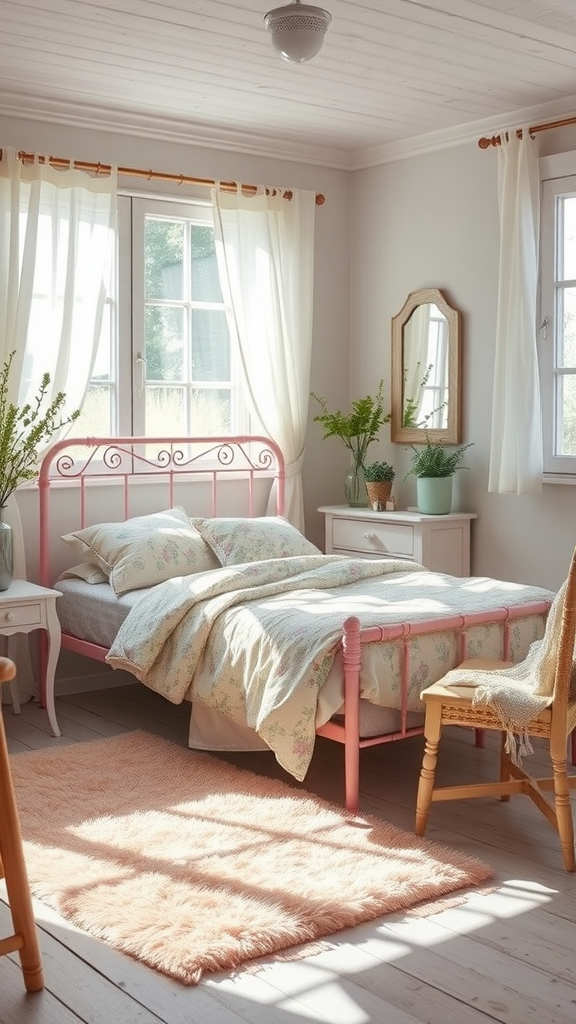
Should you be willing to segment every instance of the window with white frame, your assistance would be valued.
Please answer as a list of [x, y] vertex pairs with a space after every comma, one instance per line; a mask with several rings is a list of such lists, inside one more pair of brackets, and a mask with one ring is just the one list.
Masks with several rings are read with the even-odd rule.
[[546, 477], [573, 482], [576, 478], [576, 153], [546, 158], [541, 161], [542, 192], [541, 217], [539, 342], [539, 357], [543, 416], [544, 472]]
[[211, 207], [206, 202], [183, 203], [164, 199], [120, 196], [118, 202], [117, 270], [115, 290], [107, 299], [100, 342], [88, 393], [74, 433], [89, 435], [212, 435], [244, 432], [247, 428], [246, 411], [240, 395], [238, 372], [230, 341], [227, 319], [218, 275]]

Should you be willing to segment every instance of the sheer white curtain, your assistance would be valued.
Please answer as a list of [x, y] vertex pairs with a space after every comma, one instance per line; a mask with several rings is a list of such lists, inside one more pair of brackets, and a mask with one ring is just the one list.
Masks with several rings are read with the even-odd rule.
[[228, 307], [231, 333], [237, 343], [245, 389], [250, 407], [265, 433], [280, 445], [286, 459], [286, 517], [300, 530], [304, 531], [304, 519], [301, 476], [309, 403], [312, 330], [315, 197], [313, 192], [294, 190], [290, 201], [279, 196], [230, 194], [212, 192], [215, 232], [221, 281]]
[[[117, 176], [115, 172], [106, 178], [90, 177], [76, 170], [59, 171], [37, 161], [25, 167], [15, 151], [3, 146], [0, 164], [0, 364], [14, 351], [7, 401], [17, 404], [33, 402], [44, 373], [50, 374], [48, 402], [61, 390], [67, 394], [63, 417], [82, 404], [95, 360], [102, 322], [107, 276], [110, 272], [111, 234], [115, 229]], [[6, 518], [13, 528], [15, 578], [26, 578], [25, 552], [18, 506], [13, 495], [8, 504]], [[19, 663], [19, 681], [21, 690], [24, 681]]]
[[20, 404], [34, 398], [43, 374], [48, 372], [51, 379], [48, 401], [59, 391], [65, 391], [67, 398], [63, 416], [82, 404], [95, 359], [102, 321], [107, 279], [110, 271], [111, 235], [115, 228], [117, 176], [98, 177], [74, 170], [58, 170], [37, 161], [25, 166], [13, 150], [3, 147], [0, 165], [0, 361], [4, 361], [12, 349], [16, 352], [12, 365], [9, 400]]
[[542, 488], [543, 458], [542, 427], [537, 347], [537, 327], [536, 314], [538, 269], [540, 185], [537, 141], [524, 128], [521, 139], [512, 131], [509, 138], [503, 136], [499, 154], [500, 250], [499, 281], [489, 477], [489, 491], [499, 493], [539, 493]]

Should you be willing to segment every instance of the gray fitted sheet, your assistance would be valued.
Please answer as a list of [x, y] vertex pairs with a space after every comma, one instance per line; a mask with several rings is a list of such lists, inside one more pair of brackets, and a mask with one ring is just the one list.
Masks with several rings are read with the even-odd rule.
[[109, 583], [89, 584], [79, 579], [64, 579], [56, 582], [53, 588], [60, 591], [62, 595], [57, 601], [57, 610], [63, 632], [108, 648], [129, 611], [152, 588], [130, 591], [118, 597], [113, 592]]

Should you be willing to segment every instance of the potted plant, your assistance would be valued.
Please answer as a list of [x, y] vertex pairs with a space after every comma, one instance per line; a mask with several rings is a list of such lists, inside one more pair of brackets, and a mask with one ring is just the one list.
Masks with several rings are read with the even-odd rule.
[[438, 441], [432, 441], [427, 434], [423, 445], [412, 445], [411, 467], [406, 475], [414, 474], [417, 479], [417, 504], [420, 511], [427, 514], [446, 514], [450, 512], [452, 499], [452, 481], [454, 473], [460, 468], [466, 468], [461, 465], [464, 453], [474, 442], [454, 447], [445, 445]]
[[391, 465], [384, 461], [377, 461], [364, 466], [364, 472], [366, 488], [370, 504], [374, 507], [374, 505], [382, 508], [386, 508], [386, 502], [389, 500], [392, 488], [392, 484], [395, 477], [395, 470]]
[[75, 420], [81, 413], [76, 409], [64, 420], [60, 415], [67, 396], [60, 391], [46, 407], [45, 403], [50, 377], [44, 373], [33, 404], [27, 403], [20, 408], [8, 400], [10, 373], [15, 350], [9, 355], [0, 371], [0, 591], [7, 590], [12, 581], [13, 567], [13, 549], [11, 528], [4, 520], [4, 509], [9, 498], [20, 484], [37, 477], [38, 448], [46, 442], [63, 426]]
[[347, 501], [351, 506], [364, 507], [369, 503], [364, 480], [364, 465], [368, 446], [377, 439], [380, 427], [390, 421], [391, 413], [384, 410], [384, 380], [381, 379], [375, 396], [370, 395], [352, 402], [351, 411], [346, 415], [339, 410], [334, 413], [329, 412], [325, 400], [312, 391], [311, 396], [319, 403], [323, 411], [314, 417], [314, 422], [320, 422], [324, 428], [324, 438], [338, 437], [350, 452], [351, 460], [345, 483], [345, 490]]

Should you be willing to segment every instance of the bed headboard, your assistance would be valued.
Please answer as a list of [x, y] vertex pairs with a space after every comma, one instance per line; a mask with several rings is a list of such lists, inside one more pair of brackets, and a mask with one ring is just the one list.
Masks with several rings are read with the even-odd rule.
[[285, 467], [283, 455], [276, 442], [261, 436], [242, 435], [211, 437], [144, 437], [69, 438], [52, 446], [42, 460], [39, 476], [39, 576], [41, 585], [51, 586], [63, 568], [71, 564], [69, 547], [60, 540], [61, 534], [99, 522], [116, 521], [180, 505], [192, 516], [253, 516], [266, 514], [270, 495], [275, 502], [274, 513], [283, 516], [285, 508]]

